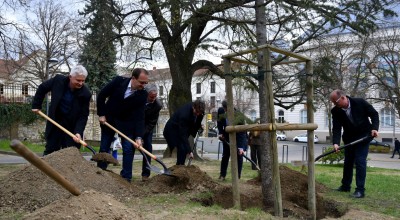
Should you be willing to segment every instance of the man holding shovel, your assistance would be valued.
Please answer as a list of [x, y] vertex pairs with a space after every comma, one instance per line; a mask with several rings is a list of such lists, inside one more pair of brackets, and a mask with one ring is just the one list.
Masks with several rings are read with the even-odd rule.
[[[145, 109], [145, 132], [143, 138], [144, 143], [143, 147], [152, 154], [152, 139], [154, 127], [156, 126], [159, 117], [159, 113], [162, 108], [162, 102], [157, 98], [158, 90], [156, 84], [148, 84], [145, 88], [148, 93], [147, 101]], [[150, 171], [147, 167], [147, 163], [145, 158], [143, 158], [142, 167], [142, 181], [147, 181], [150, 175]], [[151, 163], [151, 157], [148, 155], [146, 155], [148, 163]]]
[[196, 101], [186, 104], [178, 109], [167, 122], [164, 130], [163, 134], [171, 151], [176, 147], [177, 149], [177, 160], [176, 165], [185, 165], [186, 155], [193, 159], [193, 154], [188, 139], [191, 134], [194, 138], [197, 132], [201, 126], [201, 121], [203, 120], [205, 108], [205, 102], [201, 100], [196, 100]]
[[[352, 98], [348, 96], [341, 90], [334, 90], [330, 95], [330, 101], [334, 104], [334, 108], [331, 110], [333, 122], [333, 142], [335, 150], [338, 151], [341, 137], [342, 137], [344, 144], [347, 144], [367, 136], [378, 137], [379, 121], [379, 117], [378, 113], [371, 104], [360, 98]], [[350, 146], [345, 149], [345, 155], [343, 172], [342, 185], [336, 190], [342, 192], [350, 192], [351, 187], [354, 163], [356, 166], [356, 189], [352, 196], [355, 198], [363, 198], [365, 195], [366, 163], [370, 139]], [[343, 129], [343, 136], [342, 133], [342, 127]]]
[[[142, 139], [145, 129], [145, 106], [147, 99], [148, 93], [144, 90], [144, 86], [148, 83], [148, 74], [147, 70], [140, 68], [135, 68], [132, 72], [132, 77], [128, 78], [117, 76], [100, 91], [97, 98], [97, 111], [101, 128], [101, 135], [100, 152], [110, 152], [110, 146], [114, 138], [115, 132], [103, 123], [107, 122], [131, 139], [134, 139], [136, 143], [140, 146], [142, 145]], [[123, 153], [121, 176], [130, 182], [132, 178], [132, 167], [134, 152], [133, 144], [124, 138], [121, 138], [121, 141]], [[107, 169], [107, 162], [98, 162], [97, 166], [104, 170]]]
[[73, 139], [60, 129], [53, 125], [51, 122], [47, 121], [45, 133], [46, 142], [44, 155], [47, 155], [62, 148], [73, 146], [80, 148], [80, 142], [88, 119], [89, 111], [89, 103], [91, 98], [91, 94], [88, 88], [84, 84], [88, 74], [86, 69], [82, 65], [78, 65], [71, 69], [69, 76], [57, 75], [39, 85], [34, 97], [32, 104], [32, 111], [36, 113], [41, 109], [44, 98], [47, 93], [51, 91], [51, 102], [47, 113], [49, 117], [58, 123], [76, 136]]

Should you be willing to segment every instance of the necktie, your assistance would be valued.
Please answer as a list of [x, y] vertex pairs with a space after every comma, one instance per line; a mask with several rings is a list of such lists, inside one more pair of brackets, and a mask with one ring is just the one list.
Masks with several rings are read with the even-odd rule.
[[352, 124], [354, 124], [354, 120], [353, 120], [351, 112], [351, 108], [347, 108], [349, 109], [345, 109], [347, 110], [345, 111], [348, 118]]

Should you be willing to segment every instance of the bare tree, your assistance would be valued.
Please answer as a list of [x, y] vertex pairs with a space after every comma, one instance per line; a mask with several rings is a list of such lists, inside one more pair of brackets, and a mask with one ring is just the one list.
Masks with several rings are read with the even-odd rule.
[[[20, 72], [23, 72], [25, 80], [32, 82], [36, 82], [31, 79], [35, 79], [39, 78], [41, 82], [53, 76], [60, 65], [65, 64], [70, 67], [72, 60], [76, 54], [77, 50], [77, 44], [79, 23], [75, 20], [71, 14], [67, 13], [62, 5], [50, 0], [46, 0], [33, 5], [32, 10], [27, 13], [25, 18], [27, 26], [25, 32], [21, 34], [19, 40], [15, 41], [14, 48], [20, 54], [19, 58], [23, 57], [28, 60], [29, 65], [24, 65], [27, 64], [18, 62]], [[51, 68], [49, 64], [49, 59], [57, 59], [58, 63]]]

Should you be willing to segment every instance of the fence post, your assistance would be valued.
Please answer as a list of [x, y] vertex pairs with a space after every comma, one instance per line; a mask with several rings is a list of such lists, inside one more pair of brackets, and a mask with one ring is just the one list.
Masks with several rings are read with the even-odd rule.
[[283, 145], [282, 148], [283, 146], [282, 157], [282, 163], [284, 163], [285, 149], [286, 146], [286, 163], [288, 163], [288, 145]]
[[[302, 153], [302, 162], [304, 162], [306, 160], [307, 162], [308, 158], [308, 146], [303, 146]], [[304, 159], [305, 156], [305, 160]]]

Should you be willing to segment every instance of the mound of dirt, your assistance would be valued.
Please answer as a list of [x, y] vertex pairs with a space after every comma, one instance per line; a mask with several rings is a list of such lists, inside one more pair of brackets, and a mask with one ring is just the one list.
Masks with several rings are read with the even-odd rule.
[[146, 183], [147, 187], [154, 193], [160, 193], [179, 192], [191, 190], [202, 191], [206, 189], [211, 189], [215, 188], [218, 184], [205, 172], [201, 170], [198, 166], [192, 165], [188, 166], [182, 165], [176, 165], [168, 169], [172, 172], [172, 176], [163, 175], [159, 175], [149, 179], [148, 183]]
[[[311, 218], [310, 214], [308, 210], [308, 177], [304, 174], [293, 170], [284, 166], [280, 166], [280, 178], [281, 182], [282, 204], [284, 211], [284, 217], [292, 216], [300, 218]], [[263, 208], [262, 197], [261, 179], [260, 177], [247, 181], [248, 184], [240, 184], [239, 187], [241, 207], [243, 209], [254, 207]], [[323, 185], [316, 183], [316, 191], [317, 219], [320, 219], [326, 216], [341, 217], [347, 209], [343, 208], [341, 204], [334, 201], [327, 201], [322, 198], [319, 193], [325, 192], [328, 189]], [[213, 197], [201, 199], [202, 205], [209, 205], [218, 204], [225, 208], [229, 208], [233, 207], [232, 188], [231, 186], [219, 186], [213, 190]], [[269, 210], [274, 209], [271, 206]]]
[[[78, 149], [71, 147], [53, 153], [43, 158], [49, 164], [62, 175], [82, 191], [93, 190], [111, 194], [118, 199], [123, 200], [139, 195], [140, 191], [138, 187], [130, 184], [118, 175], [114, 173], [98, 169], [95, 164], [87, 161], [83, 158]], [[33, 165], [29, 164], [22, 168], [9, 174], [7, 178], [3, 179], [0, 183], [0, 208], [20, 209], [26, 211], [32, 211], [45, 206], [57, 200], [69, 197], [70, 193], [54, 181]]]
[[34, 212], [24, 216], [24, 219], [34, 220], [51, 219], [86, 219], [90, 220], [105, 219], [141, 219], [143, 217], [130, 208], [126, 207], [123, 203], [119, 202], [109, 195], [91, 190], [83, 192], [80, 196], [69, 196], [69, 198], [59, 200]]

